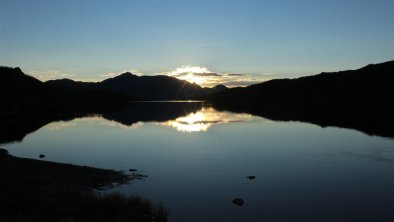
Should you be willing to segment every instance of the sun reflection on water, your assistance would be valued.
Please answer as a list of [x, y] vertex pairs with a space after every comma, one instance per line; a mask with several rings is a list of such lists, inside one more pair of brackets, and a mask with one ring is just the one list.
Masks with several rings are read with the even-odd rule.
[[221, 124], [247, 121], [251, 119], [253, 115], [245, 114], [239, 114], [224, 112], [219, 112], [212, 108], [203, 108], [197, 112], [189, 114], [189, 115], [172, 120], [160, 124], [163, 125], [173, 127], [180, 132], [190, 132], [188, 133], [197, 132], [203, 132], [208, 130], [212, 126], [216, 124]]
[[249, 121], [254, 117], [249, 114], [240, 114], [215, 110], [214, 108], [209, 107], [205, 107], [197, 111], [184, 116], [179, 117], [175, 119], [163, 122], [159, 121], [138, 121], [132, 124], [125, 124], [121, 122], [106, 119], [100, 115], [96, 115], [74, 119], [69, 122], [61, 121], [57, 121], [44, 126], [44, 128], [50, 131], [54, 131], [63, 130], [66, 128], [75, 128], [80, 125], [95, 124], [99, 124], [96, 126], [105, 126], [116, 127], [126, 129], [136, 129], [151, 124], [158, 125], [175, 128], [179, 132], [193, 133], [194, 132], [205, 132], [214, 125]]

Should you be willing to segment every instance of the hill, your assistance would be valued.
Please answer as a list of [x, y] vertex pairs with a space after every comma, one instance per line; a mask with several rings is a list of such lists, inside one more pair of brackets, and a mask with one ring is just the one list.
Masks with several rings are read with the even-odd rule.
[[104, 80], [101, 82], [95, 83], [79, 82], [67, 79], [46, 81], [46, 85], [80, 88], [85, 88], [107, 90], [122, 93], [136, 100], [182, 100], [191, 99], [212, 93], [222, 91], [227, 89], [225, 86], [221, 85], [210, 88], [203, 88], [196, 84], [192, 83], [172, 77], [163, 75], [151, 76], [138, 76], [128, 72], [126, 72], [118, 76]]
[[330, 73], [326, 73], [294, 79], [277, 79], [243, 88], [236, 88], [214, 94], [206, 97], [217, 108], [240, 112], [246, 112], [277, 120], [294, 120], [310, 122], [325, 126], [336, 126], [360, 129], [367, 133], [394, 136], [394, 121], [392, 104], [394, 100], [394, 61], [371, 65], [356, 70], [352, 70]]
[[25, 131], [33, 131], [51, 121], [67, 119], [82, 115], [89, 113], [100, 113], [126, 105], [129, 101], [128, 97], [120, 93], [99, 89], [95, 89], [83, 88], [79, 89], [70, 87], [54, 86], [48, 85], [34, 78], [23, 73], [20, 68], [0, 67], [0, 102], [1, 106], [0, 113], [0, 141], [6, 142], [8, 141], [19, 140]]
[[108, 107], [108, 105], [114, 105], [128, 100], [127, 96], [120, 93], [113, 92], [108, 90], [88, 88], [86, 87], [78, 89], [78, 88], [63, 86], [53, 86], [42, 82], [34, 78], [23, 73], [20, 68], [0, 67], [0, 102], [3, 108], [2, 113], [16, 114], [20, 112], [39, 113], [59, 112], [60, 111], [64, 112], [68, 111], [72, 112], [93, 111], [96, 109]]
[[190, 83], [189, 82], [172, 77], [160, 75], [156, 76], [137, 76], [130, 73], [125, 73], [113, 78], [107, 79], [99, 83], [100, 88], [118, 91], [137, 98], [141, 100], [165, 100], [188, 99], [202, 94], [203, 90], [199, 85]]

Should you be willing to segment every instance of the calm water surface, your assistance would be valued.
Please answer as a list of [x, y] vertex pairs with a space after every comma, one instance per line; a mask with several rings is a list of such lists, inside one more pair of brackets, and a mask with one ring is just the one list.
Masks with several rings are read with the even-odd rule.
[[[251, 115], [217, 111], [212, 108], [206, 107], [197, 111], [191, 112], [168, 121], [155, 121], [124, 124], [97, 116], [77, 119], [67, 122], [54, 122], [25, 137], [22, 142], [3, 145], [12, 155], [37, 159], [39, 154], [46, 154], [46, 160], [120, 170], [138, 169], [150, 177], [130, 184], [113, 189], [128, 194], [137, 193], [156, 201], [161, 200], [170, 210], [170, 221], [178, 222], [185, 221], [392, 221], [394, 217], [394, 140], [380, 137], [370, 136], [354, 130], [335, 128], [322, 128], [315, 125], [297, 122], [275, 122]], [[241, 207], [234, 205], [231, 201], [237, 197], [243, 198], [245, 202]], [[247, 180], [246, 176], [256, 176], [255, 180]]]

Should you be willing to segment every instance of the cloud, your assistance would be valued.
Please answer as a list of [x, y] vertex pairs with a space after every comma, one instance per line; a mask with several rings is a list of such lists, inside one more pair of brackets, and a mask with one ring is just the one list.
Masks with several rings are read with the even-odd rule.
[[[181, 77], [190, 75], [195, 76], [205, 77], [214, 76], [221, 76], [221, 74], [211, 72], [203, 73], [198, 73], [186, 72], [182, 72], [184, 73], [179, 73], [171, 75], [171, 76], [176, 77]], [[160, 73], [163, 74], [171, 74], [167, 72], [165, 73]]]
[[32, 70], [34, 71], [30, 71], [29, 74], [41, 80], [41, 81], [45, 81], [49, 80], [66, 78], [70, 78], [76, 76], [73, 74], [63, 73], [63, 72], [55, 70], [50, 70], [44, 71]]
[[[178, 79], [185, 80], [191, 83], [196, 83], [203, 87], [213, 87], [217, 85], [222, 84], [228, 87], [241, 87], [259, 83], [272, 79], [272, 75], [276, 73], [249, 74], [237, 73], [226, 73], [214, 72], [205, 67], [193, 66], [183, 66], [178, 68], [177, 68], [170, 72], [155, 73], [155, 74], [166, 75], [178, 78]], [[72, 74], [64, 73], [60, 71], [52, 70], [44, 71], [40, 71], [34, 70], [29, 73], [34, 76], [43, 81], [54, 79], [68, 78], [72, 78], [76, 80], [87, 81], [87, 79], [78, 79], [76, 75]], [[130, 69], [126, 70], [123, 70], [119, 72], [112, 72], [104, 73], [98, 76], [96, 74], [94, 81], [102, 81], [103, 79], [112, 78], [122, 74], [128, 72], [132, 73], [136, 75], [142, 75], [144, 74], [135, 69]], [[92, 82], [92, 79], [88, 80]]]
[[183, 66], [179, 67], [174, 70], [170, 72], [163, 72], [162, 74], [174, 76], [182, 74], [187, 74], [204, 73], [213, 73], [206, 68], [207, 67], [192, 66], [188, 65], [190, 66]]
[[[174, 77], [182, 77], [190, 74], [188, 73], [181, 73], [172, 75]], [[169, 73], [160, 73], [163, 74], [167, 75]]]
[[214, 77], [219, 77], [223, 75], [216, 73], [193, 73], [194, 76], [209, 77], [209, 76]]
[[242, 74], [232, 73], [228, 73], [224, 75], [227, 76], [246, 76], [246, 74]]
[[100, 77], [111, 78], [115, 77], [121, 74], [122, 73], [115, 73], [111, 72], [109, 73], [101, 74]]
[[212, 76], [209, 78], [205, 78], [204, 86], [208, 87], [212, 87], [218, 85], [218, 84], [222, 84], [228, 87], [242, 87], [259, 83], [272, 79], [262, 75], [241, 74], [237, 73], [227, 73], [225, 74], [220, 74], [216, 76]]
[[268, 72], [267, 73], [263, 73], [263, 75], [272, 76], [272, 75], [276, 75], [276, 73], [272, 73]]
[[266, 73], [258, 75], [247, 74], [237, 73], [229, 73], [211, 72], [208, 68], [204, 67], [194, 66], [182, 66], [170, 72], [165, 72], [159, 73], [163, 75], [167, 75], [181, 79], [192, 83], [196, 83], [203, 87], [212, 87], [221, 84], [231, 87], [246, 86], [263, 82], [268, 80], [272, 78], [266, 77], [274, 73]]

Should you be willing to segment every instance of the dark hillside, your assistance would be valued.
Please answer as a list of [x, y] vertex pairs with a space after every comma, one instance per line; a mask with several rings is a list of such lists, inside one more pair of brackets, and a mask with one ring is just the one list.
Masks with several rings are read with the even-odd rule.
[[241, 112], [246, 112], [263, 116], [268, 118], [282, 120], [294, 120], [310, 122], [325, 126], [335, 126], [355, 128], [371, 134], [384, 134], [388, 136], [394, 136], [394, 109], [392, 105], [394, 101], [394, 61], [373, 65], [369, 65], [361, 69], [337, 72], [333, 73], [322, 73], [317, 75], [298, 78], [299, 79], [281, 79], [273, 80], [243, 88], [232, 89], [222, 92], [216, 93], [206, 98], [218, 108]]

